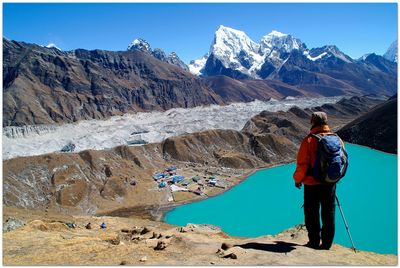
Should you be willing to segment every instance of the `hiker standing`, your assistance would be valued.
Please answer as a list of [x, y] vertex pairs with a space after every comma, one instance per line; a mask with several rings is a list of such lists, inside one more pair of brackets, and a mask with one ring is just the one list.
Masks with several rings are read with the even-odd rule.
[[[317, 155], [318, 145], [320, 137], [331, 135], [332, 139], [344, 150], [343, 144], [339, 137], [332, 133], [327, 123], [327, 115], [323, 112], [314, 112], [311, 117], [311, 129], [309, 133], [302, 142], [297, 157], [297, 165], [293, 177], [295, 181], [295, 186], [300, 189], [304, 183], [304, 205], [305, 223], [308, 233], [309, 240], [306, 246], [317, 249], [330, 249], [333, 241], [335, 230], [335, 209], [336, 183], [323, 183], [319, 180], [317, 180], [315, 170]], [[344, 172], [341, 166], [339, 172], [340, 179], [346, 171], [347, 167], [347, 153], [344, 158], [346, 166]], [[320, 215], [319, 210], [321, 206], [322, 229], [320, 225]], [[325, 172], [324, 176], [328, 177]]]

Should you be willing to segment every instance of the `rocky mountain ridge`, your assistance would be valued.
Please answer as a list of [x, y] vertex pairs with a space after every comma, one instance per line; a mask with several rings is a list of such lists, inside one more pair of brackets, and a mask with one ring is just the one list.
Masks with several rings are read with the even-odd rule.
[[366, 146], [382, 151], [390, 153], [397, 154], [397, 94], [385, 102], [375, 107], [370, 111], [349, 123], [339, 130], [338, 135], [344, 140], [348, 142]]
[[317, 93], [309, 93], [305, 90], [277, 81], [254, 80], [250, 81], [240, 81], [223, 76], [208, 78], [199, 78], [174, 65], [162, 61], [146, 52], [135, 50], [116, 52], [97, 50], [90, 51], [82, 49], [64, 52], [57, 49], [3, 39], [4, 46], [3, 101], [3, 126], [20, 126], [72, 122], [88, 119], [101, 119], [116, 115], [146, 111], [162, 111], [179, 107], [186, 108], [214, 104], [223, 105], [234, 102], [248, 102], [257, 99], [266, 101], [272, 98], [281, 99], [290, 96], [322, 96]]
[[98, 50], [90, 51], [79, 49], [67, 52], [42, 47], [35, 45], [3, 39], [4, 48], [3, 105], [3, 126], [45, 124], [57, 122], [72, 122], [84, 119], [97, 119], [131, 112], [155, 110], [164, 110], [175, 107], [192, 107], [207, 104], [222, 104], [225, 102], [209, 88], [202, 85], [201, 81], [179, 67], [165, 63], [146, 53], [138, 51], [114, 52]]
[[160, 48], [156, 48], [153, 50], [150, 45], [146, 40], [139, 38], [132, 41], [129, 45], [127, 49], [129, 51], [140, 51], [149, 54], [162, 61], [170, 64], [175, 65], [185, 70], [185, 71], [189, 71], [189, 69], [187, 65], [182, 61], [176, 53], [177, 52], [172, 52], [168, 55], [161, 49]]

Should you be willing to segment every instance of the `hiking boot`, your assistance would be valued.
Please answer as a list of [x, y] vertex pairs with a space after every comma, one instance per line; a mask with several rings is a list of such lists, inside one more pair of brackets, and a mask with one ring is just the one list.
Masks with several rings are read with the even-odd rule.
[[332, 245], [322, 244], [321, 244], [319, 248], [319, 249], [324, 250], [330, 250], [331, 246]]
[[315, 243], [307, 242], [304, 246], [315, 249], [319, 249], [319, 243]]

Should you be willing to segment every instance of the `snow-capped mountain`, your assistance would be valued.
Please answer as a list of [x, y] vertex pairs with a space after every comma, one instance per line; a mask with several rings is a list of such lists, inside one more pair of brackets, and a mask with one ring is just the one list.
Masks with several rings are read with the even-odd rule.
[[259, 45], [250, 39], [244, 32], [229, 28], [221, 25], [218, 29], [215, 34], [214, 41], [210, 49], [210, 54], [219, 59], [223, 66], [229, 68], [240, 71], [244, 73], [249, 73], [249, 70], [257, 60], [261, 60], [258, 54]]
[[263, 37], [259, 43], [255, 42], [242, 31], [234, 29], [221, 25], [215, 33], [213, 42], [210, 48], [209, 56], [193, 62], [189, 67], [194, 74], [213, 75], [218, 71], [222, 74], [232, 73], [234, 77], [239, 78], [248, 77], [259, 78], [259, 73], [263, 66], [266, 62], [276, 68], [284, 61], [284, 55], [295, 49], [306, 48], [299, 39], [294, 38], [290, 35], [281, 33], [275, 30]]
[[280, 68], [292, 51], [297, 50], [301, 51], [308, 60], [315, 61], [321, 59], [325, 56], [333, 56], [338, 57], [347, 62], [352, 59], [342, 53], [335, 46], [325, 46], [319, 50], [326, 50], [317, 55], [317, 50], [309, 51], [304, 43], [299, 39], [287, 34], [274, 30], [260, 39], [260, 43], [256, 43], [242, 31], [234, 29], [221, 25], [215, 33], [213, 42], [211, 45], [209, 53], [200, 59], [192, 61], [189, 65], [189, 69], [193, 74], [207, 76], [219, 74], [224, 74], [236, 78], [266, 78], [274, 71]]
[[44, 47], [49, 48], [54, 48], [61, 51], [62, 50], [53, 43], [50, 43]]
[[396, 39], [390, 46], [386, 52], [383, 56], [385, 58], [391, 61], [396, 62], [397, 62], [397, 51], [398, 47], [397, 40]]
[[151, 48], [149, 43], [145, 40], [140, 38], [133, 40], [128, 46], [127, 50], [138, 50], [144, 52], [151, 52]]
[[187, 65], [181, 60], [175, 52], [172, 52], [168, 55], [162, 50], [158, 48], [152, 49], [149, 43], [145, 40], [141, 38], [136, 38], [138, 39], [133, 40], [128, 46], [127, 50], [134, 51], [139, 51], [147, 53], [162, 61], [175, 65], [187, 71], [189, 71], [189, 69]]
[[260, 50], [259, 52], [262, 56], [263, 60], [260, 65], [254, 67], [256, 74], [259, 78], [267, 78], [277, 72], [286, 61], [292, 51], [298, 51], [302, 52], [307, 51], [306, 45], [302, 43], [300, 39], [295, 38], [289, 34], [285, 34], [275, 30], [272, 31], [272, 32], [266, 35], [261, 39], [260, 44]]
[[293, 49], [306, 49], [305, 45], [300, 41], [302, 40], [292, 37], [291, 35], [282, 33], [275, 30], [272, 31], [272, 32], [266, 35], [261, 39], [260, 46], [260, 52], [265, 55], [269, 55], [272, 51], [278, 51], [286, 53], [290, 53]]
[[279, 81], [292, 86], [308, 90], [315, 93], [332, 95], [339, 94], [356, 94], [360, 89], [375, 94], [386, 92], [391, 93], [395, 91], [397, 70], [396, 65], [380, 56], [367, 56], [359, 60], [354, 60], [334, 45], [326, 45], [321, 47], [309, 49], [301, 40], [289, 34], [282, 33], [274, 30], [260, 39], [259, 43], [255, 42], [243, 32], [221, 25], [216, 32], [208, 54], [200, 59], [191, 62], [188, 67], [193, 74], [205, 77], [213, 77], [222, 75], [237, 79], [263, 79]]

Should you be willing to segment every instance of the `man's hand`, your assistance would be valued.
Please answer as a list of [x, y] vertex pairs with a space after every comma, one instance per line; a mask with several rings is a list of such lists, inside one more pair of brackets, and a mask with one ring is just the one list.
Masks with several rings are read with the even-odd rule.
[[295, 187], [299, 189], [301, 189], [302, 183], [301, 182], [299, 183], [295, 183]]

